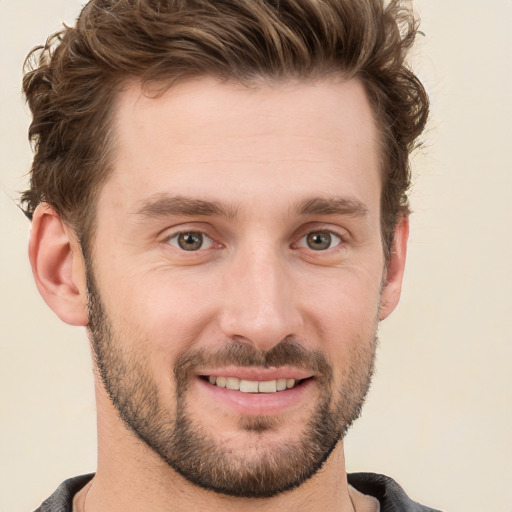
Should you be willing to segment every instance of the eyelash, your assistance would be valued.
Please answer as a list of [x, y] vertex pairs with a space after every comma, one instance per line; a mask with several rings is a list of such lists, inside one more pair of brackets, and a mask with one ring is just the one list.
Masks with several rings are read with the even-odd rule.
[[[310, 249], [316, 252], [323, 252], [337, 247], [343, 243], [343, 238], [339, 235], [335, 233], [330, 230], [322, 229], [310, 231], [303, 235], [295, 245], [297, 247], [302, 247]], [[314, 249], [308, 245], [310, 235], [321, 235], [323, 236], [328, 235], [329, 248], [321, 249]], [[303, 246], [301, 243], [303, 240], [306, 242]], [[331, 246], [332, 242], [336, 245]]]
[[[222, 244], [218, 243], [210, 236], [202, 230], [194, 230], [183, 230], [166, 237], [165, 242], [182, 252], [193, 254], [198, 252], [215, 248], [221, 248]], [[308, 249], [316, 253], [326, 252], [336, 248], [345, 243], [345, 236], [326, 228], [318, 227], [320, 228], [308, 230], [290, 247], [294, 248], [301, 248]], [[328, 235], [329, 246], [325, 248], [315, 249], [309, 246], [307, 238], [311, 235]], [[191, 245], [191, 249], [185, 249], [180, 244], [179, 237], [188, 235], [193, 236], [198, 234], [201, 238], [201, 245], [196, 249]], [[204, 246], [206, 242], [207, 247]]]
[[[192, 230], [188, 231], [181, 231], [174, 234], [166, 238], [166, 242], [171, 245], [175, 247], [179, 250], [186, 252], [197, 252], [201, 249], [205, 250], [211, 248], [215, 243], [212, 237], [211, 237], [202, 231], [198, 230]], [[191, 249], [187, 250], [180, 246], [179, 241], [179, 237], [185, 235], [200, 235], [202, 238], [202, 242], [200, 247], [196, 250]], [[203, 247], [205, 240], [209, 241], [208, 247]], [[175, 239], [176, 243], [171, 242]]]

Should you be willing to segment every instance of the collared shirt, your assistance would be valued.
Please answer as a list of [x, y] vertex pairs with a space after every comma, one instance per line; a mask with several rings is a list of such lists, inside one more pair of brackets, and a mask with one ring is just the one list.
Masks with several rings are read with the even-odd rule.
[[[348, 483], [360, 492], [364, 494], [372, 496], [377, 499], [380, 504], [380, 512], [441, 512], [439, 511], [419, 504], [411, 500], [400, 486], [392, 479], [383, 475], [371, 473], [354, 473], [348, 475]], [[88, 474], [69, 479], [63, 482], [51, 496], [46, 500], [42, 504], [35, 512], [72, 512], [73, 500], [74, 495], [88, 483], [94, 475]]]

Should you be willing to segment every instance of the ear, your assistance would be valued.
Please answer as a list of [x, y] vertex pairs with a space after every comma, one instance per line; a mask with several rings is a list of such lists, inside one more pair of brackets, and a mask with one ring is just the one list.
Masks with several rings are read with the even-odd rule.
[[382, 291], [379, 318], [381, 320], [385, 319], [396, 307], [400, 298], [406, 258], [408, 235], [409, 237], [409, 220], [408, 216], [403, 216], [400, 220], [395, 228], [393, 243], [390, 257], [387, 265], [384, 285]]
[[46, 203], [42, 203], [36, 209], [33, 216], [29, 245], [29, 257], [36, 285], [41, 295], [50, 308], [65, 322], [71, 325], [84, 326], [88, 324], [87, 299], [85, 273], [85, 267], [80, 246], [69, 226], [65, 224], [53, 208]]

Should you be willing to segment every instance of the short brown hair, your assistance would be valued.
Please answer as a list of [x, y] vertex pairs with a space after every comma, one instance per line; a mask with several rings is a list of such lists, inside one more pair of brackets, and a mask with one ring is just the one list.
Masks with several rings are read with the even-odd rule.
[[126, 79], [139, 78], [146, 84], [159, 84], [167, 88], [180, 79], [196, 75], [210, 75], [247, 84], [256, 79], [314, 79], [337, 74], [349, 79], [358, 78], [365, 86], [381, 136], [382, 170], [381, 222], [385, 254], [389, 255], [395, 226], [400, 216], [409, 213], [407, 191], [410, 185], [409, 155], [427, 120], [428, 98], [422, 85], [404, 61], [417, 33], [417, 19], [399, 0], [391, 0], [386, 8], [383, 0], [91, 0], [83, 9], [74, 28], [67, 27], [30, 53], [27, 62], [31, 68], [24, 77], [23, 88], [33, 115], [29, 136], [35, 147], [30, 186], [21, 197], [22, 207], [30, 219], [39, 202], [47, 202], [75, 229], [83, 244], [91, 235], [96, 195], [111, 168], [113, 157], [111, 139], [111, 113], [116, 96]]

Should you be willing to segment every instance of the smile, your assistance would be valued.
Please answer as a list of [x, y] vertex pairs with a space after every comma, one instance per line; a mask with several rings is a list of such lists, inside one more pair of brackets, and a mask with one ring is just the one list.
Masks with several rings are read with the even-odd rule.
[[202, 390], [206, 393], [207, 401], [204, 405], [208, 408], [213, 402], [216, 408], [221, 404], [227, 407], [230, 413], [234, 411], [239, 415], [248, 416], [259, 416], [280, 415], [297, 407], [304, 406], [307, 394], [315, 392], [315, 376], [310, 372], [293, 368], [266, 369], [237, 367], [237, 368], [217, 370], [211, 369], [205, 371], [197, 380]]
[[286, 379], [277, 379], [265, 381], [245, 380], [234, 377], [214, 376], [209, 376], [207, 379], [211, 384], [221, 388], [238, 391], [245, 393], [273, 393], [293, 388], [304, 380]]

